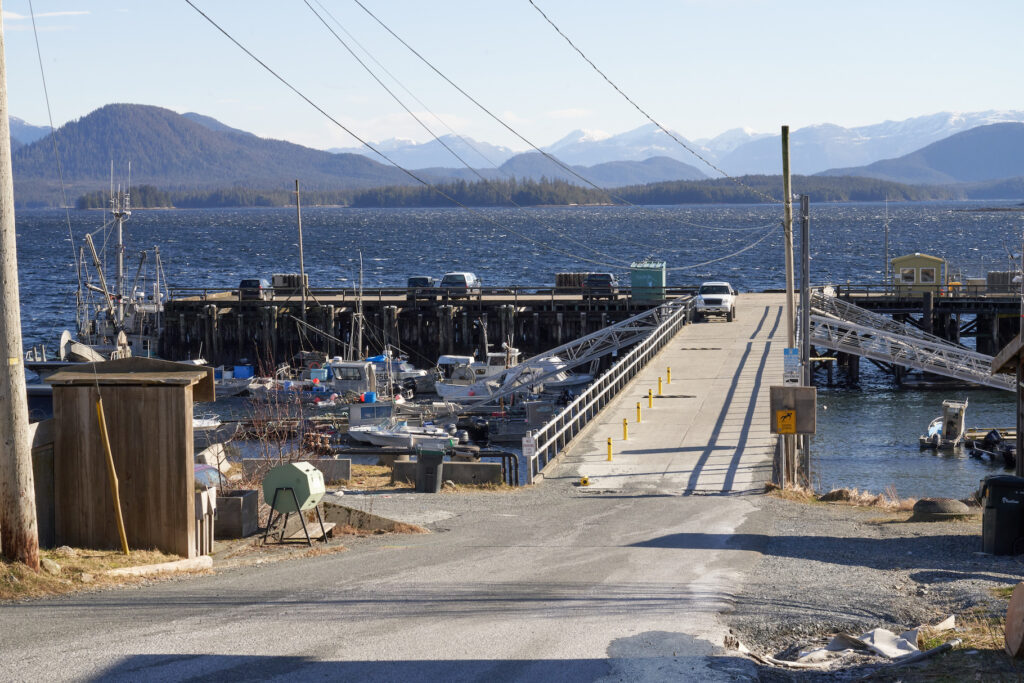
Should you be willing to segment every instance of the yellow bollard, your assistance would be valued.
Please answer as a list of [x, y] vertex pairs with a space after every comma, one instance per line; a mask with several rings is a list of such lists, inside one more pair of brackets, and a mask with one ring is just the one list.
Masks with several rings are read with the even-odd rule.
[[658, 396], [662, 396], [662, 378], [658, 376]]
[[667, 379], [667, 384], [671, 384], [671, 367], [667, 367], [666, 371]]
[[636, 407], [636, 422], [639, 423], [641, 422], [641, 406], [640, 402], [637, 402]]
[[608, 436], [607, 441], [607, 461], [612, 461], [612, 438]]
[[623, 420], [623, 441], [628, 440], [628, 421], [625, 417]]
[[653, 392], [650, 388], [648, 391], [648, 406], [649, 408], [653, 408]]

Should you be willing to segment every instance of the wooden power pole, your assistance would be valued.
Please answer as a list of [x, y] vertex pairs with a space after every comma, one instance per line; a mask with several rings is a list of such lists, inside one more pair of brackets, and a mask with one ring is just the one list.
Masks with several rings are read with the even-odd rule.
[[[785, 309], [787, 340], [787, 349], [796, 348], [794, 290], [794, 279], [792, 194], [789, 151], [789, 126], [781, 126], [784, 208], [784, 244], [785, 254], [786, 304]], [[798, 484], [796, 473], [796, 440], [794, 434], [783, 434], [783, 452], [784, 462], [782, 480], [783, 488], [785, 488], [788, 474], [789, 479], [794, 485]]]
[[2, 27], [0, 27], [0, 343], [2, 350], [0, 377], [0, 543], [3, 555], [8, 560], [21, 562], [38, 571], [40, 562], [28, 414], [21, 331], [9, 118], [6, 84], [6, 73]]

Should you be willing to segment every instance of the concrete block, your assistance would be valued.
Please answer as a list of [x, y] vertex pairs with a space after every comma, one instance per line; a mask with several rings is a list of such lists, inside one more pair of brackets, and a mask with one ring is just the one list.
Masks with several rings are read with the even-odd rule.
[[[305, 460], [302, 462], [308, 462], [322, 472], [326, 485], [334, 482], [345, 481], [351, 478], [351, 459], [318, 458]], [[247, 477], [266, 473], [274, 465], [262, 459], [247, 459], [239, 461]]]
[[217, 509], [214, 533], [215, 539], [231, 539], [248, 537], [258, 530], [258, 490], [249, 489], [221, 493], [216, 499]]
[[[493, 462], [460, 462], [445, 460], [443, 464], [443, 479], [452, 481], [457, 484], [471, 485], [476, 484], [502, 483], [502, 474], [501, 463]], [[416, 479], [416, 461], [405, 462], [395, 461], [393, 468], [393, 480], [415, 483]]]

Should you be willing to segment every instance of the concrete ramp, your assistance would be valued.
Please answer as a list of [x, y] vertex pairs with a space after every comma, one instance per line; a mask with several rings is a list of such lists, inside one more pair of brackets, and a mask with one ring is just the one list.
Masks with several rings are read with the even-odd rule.
[[[590, 492], [610, 491], [642, 495], [733, 494], [759, 492], [770, 477], [775, 437], [769, 433], [768, 387], [782, 382], [783, 349], [785, 345], [784, 294], [742, 294], [738, 300], [737, 319], [730, 323], [716, 319], [685, 326], [644, 371], [639, 374], [565, 452], [549, 477], [590, 478]], [[607, 438], [612, 437], [613, 460], [607, 461]], [[648, 408], [648, 388], [654, 391], [654, 408]], [[641, 423], [636, 422], [636, 403], [641, 403]], [[627, 420], [628, 439], [623, 440], [623, 419]], [[659, 376], [662, 380], [662, 396], [657, 396]], [[667, 384], [667, 368], [671, 368], [672, 382]]]

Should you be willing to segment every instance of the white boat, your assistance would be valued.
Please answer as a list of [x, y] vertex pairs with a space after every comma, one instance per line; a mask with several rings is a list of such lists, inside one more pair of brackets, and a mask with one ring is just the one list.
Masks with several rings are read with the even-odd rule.
[[[82, 276], [80, 280], [77, 341], [106, 359], [134, 356], [154, 357], [162, 330], [164, 303], [168, 295], [158, 246], [154, 248], [154, 275], [152, 292], [144, 286], [139, 286], [148, 252], [141, 252], [135, 279], [130, 285], [125, 268], [124, 222], [131, 217], [130, 194], [124, 190], [115, 192], [111, 183], [111, 213], [115, 236], [114, 243], [116, 270], [113, 282], [108, 283], [103, 270], [103, 260], [96, 249], [90, 234], [86, 234], [85, 238], [94, 271], [95, 282], [91, 281], [84, 254], [78, 265]], [[65, 349], [80, 356], [81, 348], [66, 347], [62, 339], [62, 360], [66, 358]], [[80, 360], [88, 361], [96, 359], [87, 357]]]
[[919, 436], [919, 445], [921, 449], [929, 448], [940, 450], [953, 450], [963, 441], [965, 429], [965, 417], [968, 401], [962, 401], [945, 400], [942, 405], [942, 414], [931, 421], [925, 435]]
[[519, 350], [513, 347], [506, 346], [502, 352], [488, 352], [484, 361], [478, 361], [470, 356], [443, 355], [438, 360], [437, 368], [438, 378], [435, 382], [434, 390], [441, 397], [447, 400], [477, 396], [485, 383], [499, 377], [509, 369], [519, 364], [520, 356]]
[[557, 393], [587, 384], [593, 380], [593, 376], [585, 373], [576, 374], [565, 371], [566, 363], [556, 355], [533, 360], [529, 365], [521, 364], [506, 370], [492, 379], [480, 380], [472, 383], [438, 382], [437, 394], [448, 400], [469, 400], [489, 396], [504, 387], [518, 386], [516, 393], [520, 395], [539, 394], [543, 392], [552, 392]]
[[451, 445], [452, 438], [448, 431], [442, 428], [428, 425], [420, 426], [412, 426], [403, 421], [391, 420], [383, 425], [363, 425], [349, 428], [349, 434], [353, 439], [381, 447], [398, 447], [410, 449], [420, 446], [426, 448], [439, 450]]

